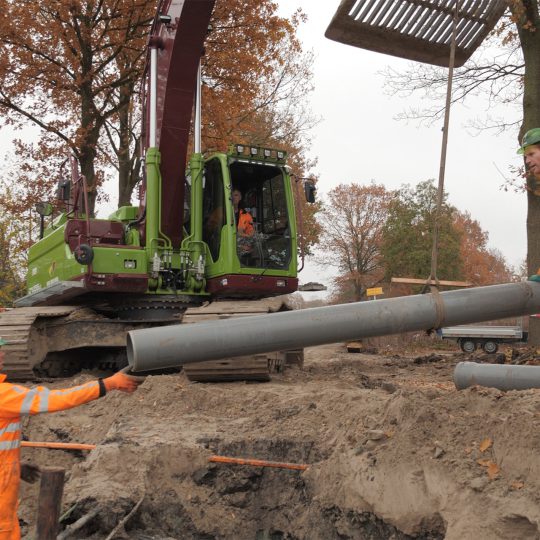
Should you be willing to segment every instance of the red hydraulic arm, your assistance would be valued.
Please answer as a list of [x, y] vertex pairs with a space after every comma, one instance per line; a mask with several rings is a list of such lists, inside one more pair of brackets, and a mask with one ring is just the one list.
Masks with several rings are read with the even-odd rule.
[[[161, 157], [162, 194], [161, 231], [171, 239], [173, 247], [179, 247], [182, 237], [184, 201], [184, 183], [189, 135], [195, 95], [198, 68], [215, 0], [161, 0], [158, 6], [157, 16], [151, 32], [150, 45], [158, 47], [157, 129], [156, 138]], [[149, 147], [149, 90], [147, 86], [144, 99], [145, 132], [144, 136], [145, 148]], [[147, 68], [146, 87], [149, 80]]]

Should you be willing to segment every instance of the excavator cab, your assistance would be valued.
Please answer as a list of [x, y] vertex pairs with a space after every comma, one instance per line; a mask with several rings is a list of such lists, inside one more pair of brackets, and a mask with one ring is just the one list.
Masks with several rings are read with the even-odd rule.
[[286, 155], [284, 151], [245, 145], [233, 145], [227, 154], [215, 154], [206, 161], [204, 168], [203, 197], [202, 206], [203, 240], [207, 246], [205, 271], [207, 290], [212, 297], [234, 297], [253, 298], [290, 293], [297, 289], [296, 234], [296, 223], [291, 180], [285, 163]]
[[[106, 219], [90, 218], [86, 210], [84, 177], [75, 172], [64, 197], [67, 208], [40, 232], [41, 240], [31, 247], [29, 255], [28, 294], [16, 302], [19, 307], [69, 302], [74, 297], [89, 293], [102, 299], [116, 314], [125, 311], [123, 303], [137, 302], [153, 311], [164, 306], [170, 314], [210, 298], [259, 298], [290, 293], [297, 290], [297, 230], [291, 179], [285, 161], [287, 152], [253, 146], [235, 145], [226, 153], [215, 153], [197, 165], [197, 173], [192, 168], [194, 183], [186, 191], [190, 199], [189, 209], [182, 204], [184, 219], [184, 242], [175, 247], [161, 231], [159, 218], [170, 204], [161, 194], [161, 178], [157, 168], [148, 168], [147, 212], [138, 218], [138, 207], [122, 207]], [[249, 225], [241, 226], [240, 219]]]

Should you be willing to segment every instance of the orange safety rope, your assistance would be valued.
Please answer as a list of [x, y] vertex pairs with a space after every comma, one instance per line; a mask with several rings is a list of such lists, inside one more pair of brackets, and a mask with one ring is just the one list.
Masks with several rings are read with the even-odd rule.
[[42, 448], [56, 449], [73, 450], [92, 450], [96, 448], [96, 445], [91, 444], [71, 443], [49, 442], [39, 442], [21, 441], [21, 447]]
[[263, 467], [282, 468], [296, 470], [307, 470], [309, 466], [304, 464], [298, 464], [252, 459], [237, 458], [214, 455], [209, 458], [209, 462], [220, 463], [244, 465]]
[[[213, 455], [207, 461], [215, 463], [233, 464], [264, 467], [278, 468], [303, 471], [308, 469], [310, 465], [281, 462], [244, 458], [237, 458], [217, 455]], [[22, 441], [21, 446], [26, 447], [71, 450], [92, 450], [98, 446], [91, 444], [73, 443], [47, 442], [38, 442]]]

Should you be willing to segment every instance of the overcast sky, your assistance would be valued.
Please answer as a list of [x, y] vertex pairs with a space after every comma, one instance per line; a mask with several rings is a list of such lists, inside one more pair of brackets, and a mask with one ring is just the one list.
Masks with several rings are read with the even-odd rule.
[[[421, 96], [408, 100], [384, 94], [384, 77], [379, 74], [387, 65], [402, 70], [409, 65], [407, 61], [337, 43], [324, 37], [324, 33], [340, 1], [278, 0], [281, 15], [288, 16], [299, 6], [308, 16], [308, 22], [302, 25], [299, 35], [306, 49], [315, 52], [314, 80], [315, 90], [310, 98], [312, 111], [323, 119], [313, 132], [312, 155], [319, 159], [315, 170], [320, 176], [319, 188], [324, 194], [340, 183], [369, 183], [372, 179], [394, 190], [404, 183], [413, 185], [430, 178], [438, 180], [442, 137], [442, 121], [430, 127], [419, 127], [417, 123], [407, 123], [395, 120], [395, 116], [420, 100]], [[487, 97], [452, 107], [445, 181], [445, 189], [449, 195], [449, 202], [462, 211], [468, 211], [489, 234], [489, 246], [500, 250], [511, 265], [519, 265], [526, 255], [526, 195], [501, 191], [501, 187], [511, 165], [521, 165], [520, 157], [516, 155], [517, 145], [516, 132], [510, 132], [497, 135], [492, 132], [477, 133], [465, 127], [468, 121], [496, 115], [516, 116], [516, 109], [489, 110]], [[321, 269], [309, 264], [306, 272], [300, 275], [301, 282], [321, 279]], [[443, 279], [444, 271], [440, 268], [439, 277]]]

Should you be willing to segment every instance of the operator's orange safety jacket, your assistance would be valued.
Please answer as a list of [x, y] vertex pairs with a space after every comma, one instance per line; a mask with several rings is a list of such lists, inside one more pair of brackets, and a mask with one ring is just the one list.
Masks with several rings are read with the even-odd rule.
[[250, 213], [244, 210], [240, 209], [239, 211], [238, 218], [237, 229], [240, 234], [244, 236], [252, 236], [254, 233], [253, 219]]
[[53, 412], [72, 408], [98, 398], [106, 393], [105, 388], [102, 381], [94, 381], [78, 386], [66, 389], [52, 390], [41, 386], [30, 388], [5, 382], [6, 375], [0, 374], [0, 540], [17, 540], [21, 537], [17, 515], [17, 506], [20, 475], [21, 417], [47, 412]]

